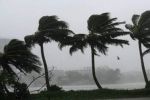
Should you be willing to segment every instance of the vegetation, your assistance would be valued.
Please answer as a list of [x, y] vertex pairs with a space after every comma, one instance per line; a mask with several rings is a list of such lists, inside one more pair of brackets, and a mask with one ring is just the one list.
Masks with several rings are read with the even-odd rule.
[[[60, 71], [55, 70], [54, 73], [54, 79], [55, 83], [57, 83], [59, 85], [93, 85], [95, 84], [93, 80], [92, 73], [89, 73], [93, 71], [91, 69], [87, 70], [87, 69], [85, 70], [78, 70], [68, 71], [58, 70]], [[105, 68], [96, 68], [96, 71], [98, 80], [100, 80], [102, 84], [108, 84], [117, 83], [120, 79], [122, 75], [122, 72], [121, 74], [119, 69], [112, 69], [105, 66]]]
[[[59, 20], [57, 16], [44, 16], [39, 20], [39, 24], [38, 31], [33, 34], [34, 35], [29, 35], [24, 38], [25, 42], [15, 39], [11, 40], [4, 48], [3, 52], [0, 52], [0, 99], [7, 100], [9, 99], [24, 100], [30, 99], [35, 100], [45, 100], [49, 99], [54, 100], [64, 99], [81, 100], [85, 99], [90, 100], [90, 99], [107, 98], [135, 97], [150, 96], [150, 83], [147, 76], [144, 63], [143, 56], [150, 52], [150, 11], [145, 11], [141, 16], [137, 15], [133, 15], [132, 19], [133, 25], [126, 24], [126, 28], [131, 32], [126, 32], [117, 26], [125, 22], [116, 22], [117, 18], [111, 18], [108, 13], [103, 13], [99, 15], [94, 15], [90, 16], [87, 22], [88, 26], [89, 34], [74, 34], [73, 31], [69, 30], [66, 22]], [[145, 89], [133, 90], [121, 90], [103, 89], [96, 76], [95, 65], [95, 56], [97, 56], [99, 52], [106, 55], [109, 45], [121, 46], [129, 44], [127, 40], [122, 39], [118, 38], [118, 37], [130, 34], [133, 40], [134, 39], [138, 40], [139, 47], [139, 51], [141, 63], [143, 73], [146, 84]], [[58, 42], [58, 45], [61, 50], [65, 46], [70, 46], [70, 54], [78, 50], [82, 51], [89, 46], [91, 49], [92, 74], [95, 83], [99, 89], [98, 90], [84, 91], [67, 91], [69, 92], [64, 91], [59, 87], [55, 85], [50, 85], [49, 81], [50, 76], [49, 75], [48, 68], [44, 53], [44, 43], [49, 43], [47, 42], [54, 41]], [[43, 61], [45, 78], [47, 90], [42, 92], [38, 94], [34, 94], [30, 95], [27, 83], [21, 83], [19, 80], [18, 72], [25, 74], [30, 73], [33, 71], [40, 73], [41, 68], [39, 67], [41, 64], [38, 57], [31, 52], [31, 48], [36, 44], [40, 45], [42, 59]], [[8, 86], [14, 89], [13, 93], [9, 91]], [[146, 51], [142, 52], [142, 44], [146, 49]], [[114, 71], [117, 72], [119, 71]], [[73, 74], [75, 73], [70, 73]]]
[[32, 100], [48, 100], [47, 97], [48, 96], [50, 96], [50, 100], [92, 100], [105, 99], [126, 98], [131, 98], [135, 97], [133, 98], [144, 97], [150, 97], [150, 92], [149, 94], [150, 90], [149, 89], [145, 90], [144, 89], [130, 90], [122, 90], [106, 89], [99, 89], [101, 90], [97, 90], [81, 91], [72, 91], [62, 92], [64, 91], [56, 92], [42, 92], [38, 94], [34, 94], [30, 97], [32, 97]]
[[92, 70], [93, 78], [95, 82], [95, 83], [99, 89], [102, 89], [102, 87], [98, 81], [96, 76], [95, 69], [95, 60], [94, 56], [97, 55], [98, 55], [96, 50], [97, 50], [103, 54], [106, 55], [106, 52], [108, 48], [106, 44], [117, 45], [123, 46], [123, 44], [128, 44], [128, 41], [126, 40], [116, 38], [119, 36], [126, 35], [129, 33], [127, 32], [125, 32], [121, 29], [117, 27], [119, 25], [125, 22], [114, 22], [118, 19], [116, 18], [110, 18], [109, 13], [102, 13], [104, 14], [97, 15], [93, 15], [89, 18], [88, 22], [88, 26], [89, 34], [75, 34], [72, 38], [71, 36], [70, 42], [69, 42], [65, 44], [63, 42], [62, 46], [67, 45], [71, 45], [70, 52], [70, 54], [78, 50], [82, 50], [80, 51], [84, 52], [84, 48], [87, 48], [85, 47], [90, 46], [91, 50], [91, 54]]
[[[145, 12], [140, 15], [142, 16], [138, 15], [133, 15], [132, 17], [132, 21], [133, 25], [127, 24], [126, 27], [128, 29], [132, 32], [130, 34], [132, 38], [133, 39], [135, 40], [136, 39], [138, 40], [139, 50], [140, 57], [142, 70], [146, 85], [145, 88], [150, 88], [150, 81], [149, 83], [148, 78], [146, 72], [144, 63], [143, 56], [144, 55], [149, 52], [150, 46], [150, 11], [145, 11]], [[142, 45], [148, 49], [144, 52], [142, 50]]]
[[6, 96], [11, 93], [7, 87], [8, 86], [16, 87], [15, 86], [18, 82], [19, 78], [17, 74], [17, 70], [18, 71], [25, 74], [28, 73], [32, 72], [30, 71], [35, 71], [39, 73], [41, 68], [38, 66], [40, 66], [40, 62], [38, 57], [31, 52], [29, 48], [27, 48], [26, 44], [22, 41], [16, 39], [12, 39], [4, 48], [3, 53], [0, 53], [0, 69], [1, 67], [0, 74], [0, 92], [1, 96], [5, 97]]
[[45, 77], [47, 90], [49, 90], [50, 91], [49, 76], [47, 63], [45, 58], [43, 44], [52, 41], [50, 40], [54, 40], [61, 43], [61, 41], [63, 41], [68, 35], [72, 33], [73, 32], [69, 30], [66, 22], [62, 21], [59, 21], [57, 17], [58, 16], [44, 16], [39, 20], [39, 24], [38, 31], [33, 35], [29, 35], [25, 37], [25, 41], [29, 47], [31, 47], [36, 44], [38, 44], [40, 46], [41, 50], [41, 54], [44, 66], [45, 72]]

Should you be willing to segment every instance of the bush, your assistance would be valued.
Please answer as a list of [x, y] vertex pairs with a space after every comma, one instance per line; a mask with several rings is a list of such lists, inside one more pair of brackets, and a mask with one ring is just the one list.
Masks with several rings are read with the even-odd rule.
[[51, 85], [50, 87], [50, 91], [62, 91], [62, 88], [56, 85]]
[[14, 93], [17, 100], [27, 100], [29, 98], [30, 94], [29, 90], [28, 89], [26, 84], [24, 83], [20, 83], [16, 82], [14, 86]]

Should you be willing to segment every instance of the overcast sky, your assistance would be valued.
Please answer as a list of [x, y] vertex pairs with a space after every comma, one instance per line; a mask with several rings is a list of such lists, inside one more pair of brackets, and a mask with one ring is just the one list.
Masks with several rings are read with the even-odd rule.
[[[87, 28], [87, 21], [90, 15], [95, 14], [100, 14], [106, 12], [110, 12], [112, 17], [117, 17], [119, 21], [126, 21], [126, 23], [131, 23], [130, 20], [133, 14], [140, 14], [145, 11], [150, 9], [150, 0], [0, 0], [0, 38], [16, 38], [23, 39], [24, 36], [34, 33], [37, 29], [38, 25], [38, 20], [43, 16], [47, 15], [51, 16], [52, 15], [56, 15], [62, 20], [68, 22], [70, 29], [77, 33], [88, 33]], [[123, 48], [119, 47], [111, 46], [110, 47], [106, 57], [102, 55], [96, 58], [96, 66], [108, 66], [111, 68], [118, 68], [122, 71], [138, 70], [141, 71], [139, 60], [139, 54], [137, 45], [137, 41], [130, 40], [130, 46], [126, 46]], [[78, 69], [86, 67], [91, 65], [91, 60], [90, 49], [85, 49], [85, 53], [83, 54], [79, 51], [75, 53], [71, 56], [69, 54], [69, 48], [64, 48], [61, 52], [57, 47], [56, 43], [52, 42], [53, 43], [45, 44], [45, 52], [47, 61], [49, 67], [54, 66], [58, 69]], [[145, 62], [146, 68], [150, 68], [150, 63], [148, 63], [149, 58], [150, 60], [150, 55], [145, 55]], [[37, 45], [33, 51], [40, 56], [39, 49]], [[117, 61], [117, 56], [119, 56], [121, 60]], [[126, 39], [130, 39], [130, 37], [123, 37]], [[119, 26], [124, 29], [124, 26]]]

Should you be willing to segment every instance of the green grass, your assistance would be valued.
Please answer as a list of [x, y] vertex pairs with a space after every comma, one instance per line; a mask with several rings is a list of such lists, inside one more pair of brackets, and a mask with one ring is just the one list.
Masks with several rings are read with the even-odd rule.
[[[31, 97], [32, 99], [30, 100], [91, 100], [102, 99], [117, 98], [129, 98], [144, 97], [150, 97], [150, 89], [143, 89], [127, 90], [121, 90], [107, 89], [104, 89], [100, 90], [96, 90], [80, 91], [68, 91], [64, 92], [66, 91], [58, 92], [42, 92], [38, 94], [32, 94]], [[47, 98], [49, 97], [50, 99]]]

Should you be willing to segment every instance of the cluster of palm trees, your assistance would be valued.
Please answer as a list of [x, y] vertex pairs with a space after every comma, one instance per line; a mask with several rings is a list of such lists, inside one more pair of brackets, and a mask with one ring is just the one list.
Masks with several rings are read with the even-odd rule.
[[85, 47], [89, 46], [91, 47], [92, 67], [93, 77], [95, 82], [98, 87], [98, 88], [102, 88], [98, 81], [96, 77], [95, 69], [94, 56], [97, 55], [97, 50], [105, 55], [108, 48], [107, 45], [109, 44], [113, 44], [122, 46], [124, 44], [128, 44], [128, 42], [127, 40], [117, 39], [116, 37], [123, 35], [127, 35], [128, 33], [129, 32], [125, 32], [121, 29], [115, 26], [125, 23], [123, 22], [114, 22], [118, 19], [116, 18], [111, 18], [109, 17], [109, 13], [104, 13], [100, 15], [93, 15], [89, 18], [88, 22], [88, 26], [89, 34], [75, 34], [70, 30], [68, 28], [67, 24], [63, 21], [59, 21], [57, 17], [55, 16], [45, 16], [40, 19], [39, 23], [39, 27], [37, 32], [34, 33], [36, 34], [30, 35], [25, 37], [25, 41], [29, 47], [30, 47], [35, 44], [37, 44], [40, 46], [41, 50], [41, 54], [45, 70], [45, 77], [47, 89], [51, 88], [50, 87], [49, 82], [48, 69], [44, 54], [43, 45], [43, 44], [53, 40], [59, 43], [59, 47], [62, 48], [65, 46], [70, 46], [70, 54], [78, 50], [80, 50], [83, 52]]
[[[108, 13], [103, 13], [99, 15], [94, 15], [90, 16], [87, 22], [88, 26], [88, 33], [82, 34], [75, 34], [73, 31], [69, 30], [67, 23], [64, 21], [59, 20], [57, 16], [46, 16], [42, 17], [39, 21], [39, 24], [38, 31], [31, 35], [25, 36], [24, 41], [25, 39], [25, 42], [18, 40], [14, 39], [10, 41], [8, 45], [5, 46], [4, 51], [3, 53], [0, 53], [0, 66], [2, 67], [3, 71], [13, 75], [17, 76], [13, 70], [12, 67], [16, 67], [19, 71], [24, 73], [34, 71], [39, 72], [40, 70], [40, 62], [37, 56], [31, 53], [31, 48], [37, 43], [40, 47], [41, 51], [41, 55], [44, 67], [45, 73], [45, 78], [47, 90], [50, 90], [49, 76], [48, 69], [48, 65], [47, 65], [44, 53], [44, 44], [49, 42], [54, 41], [58, 42], [58, 45], [60, 49], [61, 49], [66, 46], [70, 46], [70, 53], [72, 56], [72, 53], [78, 50], [82, 50], [80, 51], [83, 52], [85, 51], [83, 50], [89, 46], [91, 49], [92, 72], [95, 83], [99, 89], [102, 89], [102, 87], [97, 79], [95, 69], [95, 56], [98, 56], [98, 51], [102, 54], [106, 55], [107, 51], [108, 51], [109, 45], [113, 45], [118, 46], [129, 45], [128, 40], [121, 39], [118, 37], [126, 35], [130, 35], [134, 40], [137, 39], [139, 44], [139, 49], [142, 69], [144, 77], [146, 84], [146, 88], [150, 88], [150, 83], [148, 80], [144, 64], [143, 56], [148, 53], [150, 52], [150, 11], [145, 11], [141, 16], [139, 15], [133, 15], [132, 19], [133, 25], [127, 24], [125, 25], [128, 30], [129, 28], [129, 31], [127, 32], [118, 27], [121, 24], [126, 24], [123, 22], [117, 22], [117, 18], [111, 18]], [[143, 52], [142, 49], [142, 45], [147, 48], [147, 50]], [[0, 86], [6, 86], [1, 84], [3, 82], [0, 82]]]

